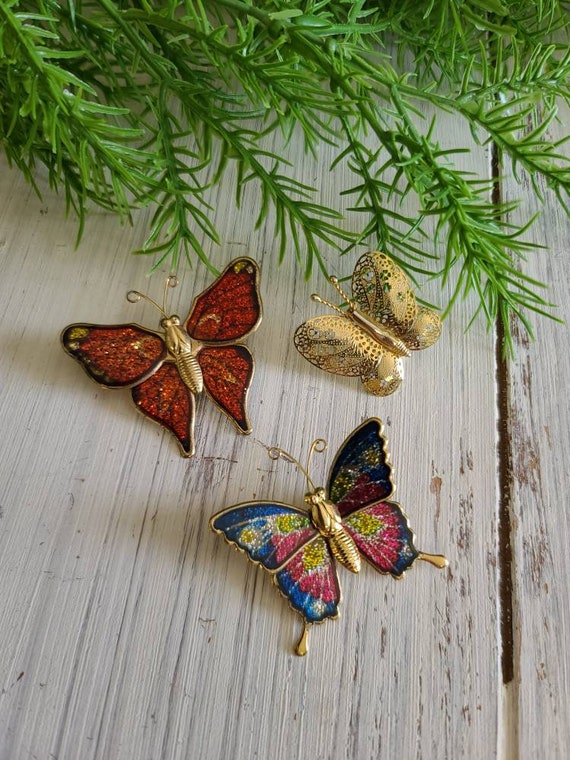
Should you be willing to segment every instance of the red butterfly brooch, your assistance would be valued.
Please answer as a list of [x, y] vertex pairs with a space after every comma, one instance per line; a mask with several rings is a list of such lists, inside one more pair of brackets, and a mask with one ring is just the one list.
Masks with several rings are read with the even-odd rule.
[[165, 307], [167, 289], [177, 284], [176, 278], [171, 277], [166, 281], [162, 308], [151, 299], [137, 291], [127, 293], [128, 301], [136, 302], [143, 298], [153, 304], [163, 316], [160, 322], [162, 333], [132, 323], [117, 325], [72, 324], [65, 328], [61, 337], [64, 350], [81, 364], [89, 376], [99, 384], [108, 388], [130, 388], [134, 402], [142, 413], [168, 430], [177, 438], [183, 456], [191, 457], [194, 453], [195, 396], [204, 390], [209, 397], [234, 423], [240, 432], [247, 434], [252, 431], [246, 408], [247, 395], [254, 372], [254, 361], [251, 351], [242, 343], [258, 326], [262, 317], [258, 265], [252, 259], [243, 257], [232, 261], [210, 287], [196, 297], [187, 318], [182, 322], [177, 315], [168, 316]]

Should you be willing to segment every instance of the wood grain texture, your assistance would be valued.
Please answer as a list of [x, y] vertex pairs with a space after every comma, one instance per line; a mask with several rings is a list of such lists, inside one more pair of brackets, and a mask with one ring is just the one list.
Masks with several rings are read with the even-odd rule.
[[[570, 687], [570, 667], [568, 657], [570, 646], [570, 593], [567, 581], [570, 571], [568, 540], [570, 533], [569, 497], [570, 467], [566, 453], [570, 414], [568, 391], [568, 326], [544, 320], [535, 320], [536, 340], [531, 342], [518, 330], [516, 359], [509, 364], [509, 430], [511, 445], [511, 469], [510, 508], [512, 519], [514, 626], [515, 637], [513, 651], [514, 675], [511, 698], [514, 703], [514, 742], [518, 742], [521, 758], [533, 758], [547, 753], [549, 757], [566, 757], [570, 743], [570, 712], [568, 706]], [[530, 230], [531, 239], [548, 246], [548, 250], [538, 250], [528, 258], [524, 269], [528, 274], [550, 286], [545, 296], [557, 306], [552, 313], [567, 322], [569, 318], [568, 242], [570, 227], [568, 218], [552, 199], [542, 182], [547, 204], [545, 212]], [[520, 199], [520, 210], [512, 216], [517, 223], [523, 214], [529, 219], [539, 208], [530, 190], [524, 194], [508, 175], [502, 185], [506, 200]], [[570, 113], [565, 108], [560, 115], [560, 122], [551, 127], [550, 138], [557, 141], [566, 134]], [[568, 145], [560, 148], [568, 156]]]
[[[123, 294], [132, 287], [157, 296], [162, 288], [161, 273], [145, 280], [150, 262], [127, 255], [144, 240], [148, 212], [135, 213], [134, 227], [121, 227], [114, 218], [94, 212], [79, 250], [74, 252], [75, 224], [64, 217], [63, 201], [48, 193], [42, 203], [3, 162], [0, 174], [1, 443], [0, 596], [0, 758], [142, 759], [304, 757], [320, 760], [415, 758], [514, 757], [513, 732], [506, 731], [499, 638], [497, 393], [495, 346], [480, 322], [465, 334], [473, 303], [459, 304], [436, 346], [411, 358], [402, 388], [391, 398], [365, 396], [356, 380], [328, 376], [301, 359], [291, 343], [295, 326], [323, 309], [310, 301], [311, 292], [334, 298], [318, 271], [305, 283], [290, 254], [279, 269], [271, 224], [255, 232], [255, 194], [236, 212], [228, 183], [211, 199], [223, 245], [212, 254], [218, 268], [237, 255], [250, 255], [261, 263], [265, 319], [251, 342], [258, 364], [248, 403], [255, 431], [245, 438], [204, 398], [197, 402], [196, 457], [183, 461], [172, 438], [136, 412], [127, 393], [98, 389], [61, 350], [58, 333], [70, 321], [137, 322], [156, 328], [156, 316], [149, 307], [128, 305]], [[421, 550], [446, 553], [451, 565], [443, 573], [421, 562], [398, 584], [365, 568], [359, 577], [340, 571], [343, 590], [342, 617], [311, 630], [309, 655], [301, 660], [291, 653], [301, 622], [275, 591], [268, 577], [208, 530], [210, 514], [235, 502], [264, 497], [300, 502], [305, 483], [289, 464], [270, 461], [262, 445], [278, 445], [301, 459], [315, 436], [329, 440], [329, 451], [314, 462], [315, 479], [323, 482], [336, 450], [349, 431], [371, 414], [384, 419], [399, 500], [408, 514]], [[530, 679], [553, 718], [535, 743], [554, 757], [568, 736], [562, 712], [569, 674], [552, 648], [567, 609], [553, 571], [565, 561], [563, 533], [551, 509], [568, 476], [560, 449], [569, 410], [563, 409], [566, 354], [559, 350], [551, 364], [523, 345], [512, 383], [532, 366], [532, 394], [521, 391], [514, 411], [522, 437], [545, 444], [527, 447], [520, 463], [520, 512], [548, 493], [540, 510], [541, 532], [520, 513], [516, 543], [519, 690], [521, 723], [533, 696], [522, 688]], [[329, 148], [312, 164], [293, 141], [289, 156], [298, 177], [322, 186], [322, 202], [336, 205], [345, 175], [328, 176]], [[182, 272], [172, 307], [183, 314], [212, 276], [202, 268]], [[355, 262], [323, 251], [333, 272], [347, 276]], [[487, 153], [462, 157], [464, 168], [486, 171]], [[537, 709], [520, 730], [528, 741], [545, 714]], [[530, 454], [537, 450], [549, 472], [546, 492]], [[562, 344], [564, 329], [540, 323], [551, 339]], [[460, 144], [465, 137], [456, 123], [443, 126]], [[557, 240], [551, 221], [544, 236]], [[426, 295], [438, 300], [433, 284]], [[545, 253], [542, 265], [555, 266]]]

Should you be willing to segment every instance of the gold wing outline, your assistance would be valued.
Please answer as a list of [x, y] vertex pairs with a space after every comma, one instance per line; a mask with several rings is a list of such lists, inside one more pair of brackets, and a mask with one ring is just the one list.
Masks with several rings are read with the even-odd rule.
[[301, 355], [317, 367], [330, 373], [345, 376], [360, 377], [367, 390], [375, 395], [385, 396], [394, 392], [403, 378], [403, 368], [401, 359], [382, 345], [360, 326], [343, 315], [324, 315], [307, 320], [297, 328], [294, 337], [295, 346]]
[[420, 350], [434, 344], [441, 334], [441, 321], [439, 315], [429, 308], [418, 305], [409, 280], [401, 268], [385, 254], [377, 251], [372, 251], [362, 255], [357, 262], [352, 277], [352, 289], [353, 299], [359, 310], [404, 343], [409, 350]]
[[410, 351], [430, 347], [438, 338], [441, 331], [440, 318], [435, 311], [418, 305], [408, 279], [400, 267], [385, 254], [376, 251], [363, 254], [357, 262], [352, 277], [352, 299], [344, 293], [335, 277], [331, 277], [330, 281], [349, 306], [344, 310], [314, 294], [312, 298], [334, 310], [336, 314], [311, 318], [298, 327], [294, 336], [294, 344], [301, 355], [314, 365], [332, 374], [360, 377], [365, 388], [374, 395], [388, 396], [398, 388], [403, 378], [403, 366], [401, 357], [410, 355]]

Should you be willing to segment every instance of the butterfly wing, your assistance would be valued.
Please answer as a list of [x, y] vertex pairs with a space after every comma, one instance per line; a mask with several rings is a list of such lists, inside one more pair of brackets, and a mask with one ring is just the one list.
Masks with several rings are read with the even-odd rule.
[[363, 313], [370, 316], [380, 325], [402, 340], [408, 348], [415, 350], [431, 346], [437, 339], [441, 331], [440, 317], [433, 311], [424, 307], [418, 307], [415, 296], [408, 279], [400, 267], [385, 254], [375, 251], [362, 255], [354, 268], [352, 280], [352, 291], [354, 299]]
[[194, 396], [182, 380], [174, 362], [168, 361], [163, 364], [151, 377], [132, 388], [132, 397], [139, 410], [146, 416], [161, 425], [174, 435], [178, 442], [183, 456], [191, 457], [194, 453], [194, 431], [195, 405]]
[[298, 327], [294, 336], [294, 342], [297, 349], [307, 360], [319, 368], [334, 374], [349, 376], [367, 376], [375, 373], [378, 364], [386, 354], [386, 350], [359, 326], [346, 317], [338, 315], [324, 315], [309, 319]]
[[231, 262], [213, 284], [195, 299], [186, 322], [186, 329], [191, 338], [203, 344], [198, 350], [196, 357], [202, 371], [205, 390], [211, 399], [234, 423], [241, 432], [248, 434], [251, 430], [246, 407], [247, 397], [254, 371], [254, 359], [248, 348], [242, 345], [230, 345], [235, 341], [242, 340], [255, 330], [261, 321], [262, 311], [259, 289], [259, 268], [251, 258], [240, 258]]
[[386, 441], [382, 433], [382, 422], [376, 418], [370, 418], [351, 433], [341, 446], [331, 468], [327, 491], [330, 499], [335, 503], [342, 518], [354, 511], [374, 502], [388, 498], [392, 494], [394, 487], [391, 478], [392, 469], [388, 459], [388, 453], [386, 449]]
[[401, 359], [376, 340], [359, 325], [352, 321], [349, 316], [331, 315], [322, 315], [308, 320], [297, 328], [294, 337], [294, 342], [297, 349], [306, 359], [319, 368], [334, 374], [349, 376], [360, 376], [362, 382], [368, 391], [379, 396], [385, 396], [394, 392], [401, 383], [403, 376], [403, 368]]
[[403, 271], [385, 254], [375, 251], [366, 253], [358, 259], [353, 273], [352, 282], [353, 297], [361, 310], [366, 314], [370, 315], [381, 325], [396, 333], [399, 338], [411, 328], [416, 317], [417, 307], [415, 296]]
[[402, 359], [389, 351], [386, 350], [372, 371], [361, 376], [361, 381], [369, 393], [379, 396], [386, 396], [391, 394], [398, 388], [402, 381], [403, 377], [403, 366]]
[[387, 501], [394, 489], [391, 477], [392, 472], [380, 419], [370, 418], [352, 432], [341, 446], [331, 469], [328, 487], [329, 498], [335, 503], [343, 521], [343, 526], [354, 540], [359, 551], [378, 571], [399, 577], [419, 555], [413, 544], [413, 534], [398, 503]]
[[134, 324], [114, 325], [77, 324], [67, 326], [62, 333], [61, 339], [64, 350], [80, 363], [89, 376], [101, 385], [110, 388], [130, 387], [146, 379], [161, 366], [168, 354], [163, 338], [157, 333]]
[[234, 423], [240, 431], [247, 434], [251, 432], [251, 426], [247, 413], [246, 402], [254, 371], [254, 363], [252, 354], [245, 345], [204, 346], [200, 349], [196, 357], [202, 371], [204, 383], [204, 388], [211, 399]]
[[407, 333], [402, 337], [409, 349], [416, 350], [424, 349], [431, 346], [437, 341], [441, 333], [441, 321], [439, 315], [432, 310], [418, 305], [416, 318]]
[[319, 534], [314, 539], [300, 549], [274, 577], [274, 581], [282, 593], [289, 601], [291, 607], [301, 615], [307, 624], [318, 623], [338, 616], [338, 606], [342, 597], [334, 560], [326, 542]]
[[293, 608], [309, 623], [319, 622], [327, 618], [336, 616], [340, 595], [340, 588], [333, 560], [326, 543], [314, 528], [307, 513], [292, 506], [276, 502], [248, 502], [227, 509], [213, 516], [210, 522], [211, 528], [225, 537], [227, 541], [245, 553], [251, 561], [260, 564], [273, 575], [274, 582]]
[[211, 529], [223, 535], [227, 541], [246, 553], [250, 560], [261, 565], [271, 572], [283, 566], [291, 556], [316, 535], [316, 531], [313, 527], [307, 513], [292, 506], [277, 502], [256, 502], [239, 504], [222, 511], [213, 516], [210, 521]]
[[243, 339], [257, 328], [261, 320], [262, 314], [261, 298], [259, 292], [259, 267], [252, 259], [245, 257], [231, 262], [216, 280], [195, 299], [186, 322], [186, 329], [191, 338], [201, 342], [231, 342]]
[[143, 414], [161, 425], [176, 436], [184, 456], [191, 456], [194, 452], [193, 430], [194, 418], [194, 398], [182, 381], [174, 364], [167, 360], [166, 345], [161, 335], [134, 324], [107, 326], [84, 324], [72, 324], [62, 332], [62, 343], [65, 350], [82, 365], [88, 375], [102, 385], [109, 388], [131, 387], [133, 400]]
[[388, 573], [399, 578], [419, 555], [413, 543], [413, 533], [399, 504], [387, 500], [371, 504], [347, 516], [343, 521], [343, 525], [355, 542], [360, 552], [371, 565], [381, 573]]

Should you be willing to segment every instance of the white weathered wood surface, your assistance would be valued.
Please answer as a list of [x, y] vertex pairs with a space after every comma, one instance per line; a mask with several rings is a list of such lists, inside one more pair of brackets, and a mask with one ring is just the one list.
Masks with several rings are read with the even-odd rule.
[[[498, 378], [494, 339], [480, 321], [465, 334], [473, 303], [458, 304], [437, 346], [412, 358], [401, 391], [384, 401], [364, 394], [356, 381], [325, 375], [299, 357], [291, 344], [294, 327], [321, 308], [309, 301], [311, 291], [333, 297], [318, 271], [307, 284], [289, 258], [279, 270], [271, 225], [254, 232], [254, 201], [236, 213], [226, 184], [212, 200], [223, 245], [211, 255], [218, 268], [237, 255], [248, 254], [261, 263], [264, 322], [251, 342], [258, 364], [249, 402], [254, 434], [243, 438], [206, 399], [197, 402], [196, 457], [182, 460], [172, 437], [135, 412], [128, 393], [100, 390], [59, 347], [59, 331], [71, 321], [138, 322], [156, 328], [156, 315], [149, 307], [128, 305], [123, 294], [132, 287], [159, 296], [163, 275], [146, 278], [149, 261], [127, 255], [144, 240], [149, 214], [136, 213], [132, 229], [97, 211], [91, 215], [80, 250], [74, 251], [75, 221], [65, 218], [63, 200], [47, 191], [43, 202], [3, 160], [0, 166], [1, 357], [0, 366], [0, 760], [35, 758], [112, 760], [296, 758], [324, 760], [565, 757], [569, 745], [569, 565], [567, 328], [540, 320], [535, 344], [519, 340], [517, 357]], [[326, 437], [330, 451], [315, 460], [315, 479], [323, 481], [336, 450], [349, 431], [371, 414], [384, 418], [398, 491], [422, 550], [446, 553], [450, 564], [445, 572], [419, 562], [399, 584], [366, 568], [357, 577], [340, 570], [344, 596], [341, 619], [313, 628], [306, 659], [291, 653], [301, 624], [266, 576], [207, 529], [212, 512], [254, 496], [298, 501], [305, 489], [300, 475], [284, 462], [271, 462], [258, 440], [303, 457], [312, 438]], [[552, 201], [533, 234], [551, 248], [530, 258], [526, 270], [553, 284], [552, 295], [564, 317], [568, 303], [567, 262], [568, 221]], [[294, 143], [288, 157], [336, 206], [344, 175], [329, 180], [326, 148], [320, 165], [310, 165]], [[185, 314], [193, 296], [212, 280], [204, 268], [182, 272], [180, 288], [173, 292], [173, 309]], [[514, 649], [503, 653], [501, 571], [512, 574]], [[512, 564], [504, 568], [499, 549], [506, 514], [510, 517]], [[485, 173], [490, 158], [484, 151], [462, 159], [464, 166]], [[348, 275], [355, 258], [339, 261], [325, 251], [332, 270]], [[450, 122], [445, 129], [461, 145], [464, 129]], [[513, 679], [505, 685], [502, 659], [514, 667]], [[506, 179], [505, 195], [525, 193]], [[437, 285], [426, 291], [437, 301]]]
[[[570, 463], [566, 452], [570, 427], [568, 326], [542, 320], [536, 327], [536, 341], [530, 343], [524, 333], [519, 333], [516, 360], [509, 366], [507, 392], [510, 459], [506, 464], [512, 471], [509, 509], [512, 523], [513, 649], [514, 678], [508, 696], [512, 725], [512, 743], [518, 746], [522, 757], [566, 757], [570, 746], [570, 657], [570, 597], [568, 580], [570, 573], [568, 542], [570, 535]], [[548, 250], [538, 251], [529, 263], [529, 272], [538, 279], [551, 284], [547, 295], [558, 307], [555, 312], [559, 318], [569, 321], [570, 292], [568, 258], [569, 220], [553, 201], [533, 229], [535, 240], [548, 246]], [[513, 221], [531, 217], [540, 207], [532, 193], [522, 193], [508, 176], [503, 183], [504, 199], [521, 198], [520, 212], [513, 216]], [[552, 129], [552, 137], [566, 135], [570, 112], [561, 108], [560, 123]], [[542, 181], [543, 190], [548, 198], [548, 190]]]

